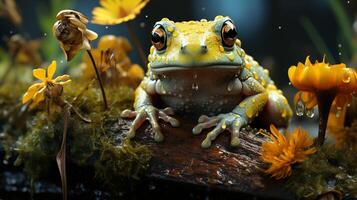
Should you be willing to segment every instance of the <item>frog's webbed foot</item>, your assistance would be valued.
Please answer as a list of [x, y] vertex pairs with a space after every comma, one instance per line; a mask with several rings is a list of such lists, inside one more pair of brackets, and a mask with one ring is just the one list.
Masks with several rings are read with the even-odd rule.
[[163, 141], [164, 137], [162, 133], [161, 132], [160, 127], [157, 119], [161, 119], [169, 123], [174, 127], [178, 127], [180, 125], [179, 124], [178, 120], [170, 116], [174, 114], [173, 108], [158, 109], [151, 105], [145, 105], [134, 111], [130, 110], [125, 110], [121, 113], [121, 117], [126, 118], [135, 118], [128, 132], [127, 137], [131, 138], [135, 137], [136, 131], [145, 121], [146, 120], [148, 120], [152, 126], [154, 134], [154, 137], [155, 141], [159, 142]]
[[238, 146], [239, 144], [239, 134], [241, 127], [247, 124], [247, 120], [239, 115], [234, 113], [227, 113], [225, 114], [221, 114], [217, 116], [209, 117], [205, 115], [200, 116], [198, 122], [198, 124], [192, 129], [193, 134], [197, 134], [201, 133], [203, 129], [207, 129], [213, 127], [214, 127], [214, 129], [208, 133], [205, 139], [202, 143], [201, 145], [203, 148], [207, 148], [211, 146], [211, 142], [216, 139], [217, 136], [222, 132], [227, 129], [231, 134], [231, 143], [230, 141], [231, 146]]

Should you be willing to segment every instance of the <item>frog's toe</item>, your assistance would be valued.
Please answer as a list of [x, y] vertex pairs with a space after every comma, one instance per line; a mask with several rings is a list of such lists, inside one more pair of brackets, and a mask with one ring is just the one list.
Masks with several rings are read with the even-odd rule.
[[146, 110], [147, 115], [150, 123], [151, 123], [153, 129], [154, 135], [154, 139], [156, 142], [160, 142], [164, 140], [164, 137], [162, 133], [161, 132], [157, 117], [155, 110], [156, 109], [149, 109], [151, 110]]
[[136, 111], [133, 111], [129, 109], [124, 109], [126, 110], [122, 111], [121, 116], [123, 118], [131, 118], [136, 117]]
[[[122, 117], [131, 117], [135, 117], [127, 134], [127, 137], [130, 138], [136, 137], [135, 136], [136, 130], [143, 124], [146, 119], [145, 114], [146, 113], [141, 112], [137, 113], [136, 111], [129, 111], [132, 113], [126, 112], [128, 113], [124, 113], [126, 111], [124, 111], [123, 110]], [[125, 115], [129, 113], [131, 115], [127, 116], [129, 115]], [[123, 112], [124, 114], [124, 116], [123, 116]], [[136, 114], [133, 114], [134, 113]]]
[[202, 132], [203, 129], [207, 129], [217, 125], [219, 118], [217, 117], [208, 117], [204, 115], [203, 115], [199, 118], [198, 123], [192, 130], [192, 133], [196, 135]]
[[174, 114], [173, 111], [170, 111], [170, 108], [165, 108], [165, 109], [161, 111], [160, 109], [159, 114], [159, 118], [171, 124], [171, 126], [176, 127], [180, 126], [179, 125], [179, 121], [176, 119], [170, 116], [168, 116]]
[[220, 133], [224, 131], [224, 128], [221, 127], [224, 127], [224, 122], [220, 122], [213, 130], [208, 133], [205, 139], [201, 144], [201, 147], [204, 148], [209, 148], [211, 145], [212, 141], [216, 139], [216, 138]]

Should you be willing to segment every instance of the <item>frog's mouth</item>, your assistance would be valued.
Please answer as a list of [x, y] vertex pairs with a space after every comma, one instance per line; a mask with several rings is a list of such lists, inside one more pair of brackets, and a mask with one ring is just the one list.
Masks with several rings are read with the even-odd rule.
[[242, 68], [242, 64], [232, 63], [216, 63], [212, 64], [194, 65], [176, 65], [178, 64], [172, 65], [162, 65], [153, 67], [150, 69], [154, 72], [160, 73], [161, 72], [175, 71], [188, 70], [205, 70], [210, 69], [223, 70], [227, 69], [228, 70], [232, 70], [236, 69], [238, 70]]

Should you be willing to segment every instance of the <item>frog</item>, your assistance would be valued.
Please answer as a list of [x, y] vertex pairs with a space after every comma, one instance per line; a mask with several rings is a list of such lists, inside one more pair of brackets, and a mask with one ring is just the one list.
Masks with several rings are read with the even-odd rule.
[[207, 20], [174, 22], [166, 17], [154, 24], [151, 34], [151, 44], [147, 73], [134, 93], [134, 110], [126, 109], [121, 113], [121, 117], [134, 119], [127, 133], [128, 138], [134, 138], [137, 130], [145, 121], [149, 121], [152, 127], [154, 140], [160, 143], [164, 138], [159, 122], [160, 119], [174, 127], [179, 127], [180, 123], [174, 116], [175, 114], [189, 117], [198, 120], [197, 124], [192, 128], [192, 133], [198, 135], [206, 130], [210, 130], [201, 144], [202, 148], [209, 148], [212, 143], [222, 132], [226, 131], [230, 132], [230, 146], [237, 147], [240, 143], [239, 134], [244, 127], [257, 121], [263, 126], [273, 124], [278, 127], [287, 127], [292, 115], [292, 111], [287, 100], [281, 91], [277, 88], [268, 71], [244, 51], [238, 38], [238, 32], [235, 24], [229, 16], [217, 16], [212, 20]]

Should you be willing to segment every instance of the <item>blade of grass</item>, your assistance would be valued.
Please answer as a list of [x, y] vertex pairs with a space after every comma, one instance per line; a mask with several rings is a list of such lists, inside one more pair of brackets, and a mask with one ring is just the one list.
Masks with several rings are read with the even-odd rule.
[[326, 56], [327, 61], [331, 63], [335, 63], [335, 60], [333, 56], [329, 50], [326, 44], [319, 33], [315, 27], [309, 19], [305, 17], [304, 16], [301, 20], [301, 23], [303, 27], [314, 44], [321, 55], [322, 56]]
[[330, 7], [336, 18], [336, 21], [341, 30], [342, 34], [345, 38], [350, 49], [351, 53], [357, 53], [357, 46], [354, 44], [353, 39], [353, 34], [352, 23], [347, 14], [340, 1], [338, 0], [329, 0]]

